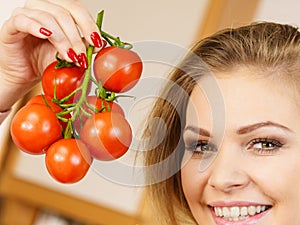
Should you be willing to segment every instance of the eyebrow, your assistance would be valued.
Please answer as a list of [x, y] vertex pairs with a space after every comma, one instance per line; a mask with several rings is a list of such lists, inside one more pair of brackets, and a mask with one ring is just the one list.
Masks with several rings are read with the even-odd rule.
[[265, 121], [267, 122], [263, 122], [247, 125], [242, 127], [237, 130], [236, 133], [241, 135], [242, 134], [246, 134], [251, 132], [255, 130], [260, 128], [265, 127], [271, 126], [283, 129], [287, 131], [292, 132], [292, 130], [285, 126], [271, 121]]
[[188, 126], [184, 128], [184, 132], [187, 131], [191, 131], [197, 134], [208, 137], [211, 137], [211, 135], [209, 131], [205, 129], [193, 126]]
[[[267, 122], [263, 122], [247, 125], [242, 127], [237, 130], [236, 133], [240, 135], [249, 133], [260, 128], [265, 127], [271, 126], [283, 129], [290, 132], [294, 132], [292, 130], [285, 126], [271, 121], [265, 121]], [[188, 127], [184, 128], [184, 132], [187, 131], [191, 131], [197, 134], [208, 137], [211, 137], [211, 135], [209, 131], [205, 129], [193, 126], [186, 126]]]

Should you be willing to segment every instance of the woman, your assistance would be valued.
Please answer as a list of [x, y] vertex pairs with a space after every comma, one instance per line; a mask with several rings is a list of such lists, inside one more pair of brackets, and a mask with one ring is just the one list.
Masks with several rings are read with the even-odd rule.
[[[222, 31], [198, 43], [186, 58], [171, 75], [169, 84], [165, 87], [160, 99], [155, 104], [145, 134], [148, 141], [147, 147], [146, 164], [153, 169], [147, 175], [153, 202], [158, 210], [155, 217], [163, 218], [154, 224], [202, 224], [207, 225], [274, 224], [283, 225], [290, 217], [289, 225], [298, 225], [300, 221], [298, 213], [300, 198], [298, 173], [300, 172], [298, 147], [300, 138], [298, 99], [300, 34], [295, 27], [270, 23], [259, 23], [244, 27]], [[56, 51], [60, 52], [60, 57], [86, 68], [85, 50], [86, 42], [100, 48], [102, 43], [95, 24], [91, 16], [77, 1], [67, 0], [28, 0], [24, 8], [16, 9], [13, 15], [3, 26], [0, 33], [0, 47], [1, 97], [6, 100], [0, 102], [1, 119], [7, 114], [15, 101], [39, 82], [41, 71], [51, 62]], [[78, 32], [74, 32], [77, 24], [84, 37], [83, 41]]]
[[[10, 19], [5, 22], [0, 32], [0, 96], [6, 101], [0, 101], [0, 123], [6, 117], [14, 103], [40, 81], [40, 77], [42, 72], [49, 63], [53, 61], [53, 57], [58, 50], [61, 58], [71, 62], [74, 62], [83, 67], [87, 67], [86, 50], [86, 44], [93, 45], [99, 49], [102, 45], [99, 30], [93, 18], [89, 13], [78, 1], [72, 0], [52, 0], [48, 1], [40, 0], [27, 0], [23, 8], [17, 8], [13, 13]], [[83, 34], [84, 40], [81, 36], [80, 31]]]
[[[148, 146], [152, 146], [146, 155], [146, 164], [149, 166], [158, 165], [147, 174], [149, 190], [158, 213], [154, 214], [161, 219], [156, 224], [242, 225], [265, 224], [279, 225], [284, 224], [296, 225], [300, 224], [299, 208], [300, 204], [300, 182], [298, 178], [300, 173], [300, 153], [299, 149], [300, 139], [300, 114], [298, 101], [300, 92], [300, 34], [297, 28], [291, 26], [272, 23], [258, 23], [238, 28], [223, 30], [197, 43], [182, 63], [170, 76], [170, 83], [164, 88], [161, 98], [157, 100], [151, 113], [145, 135], [149, 141]], [[209, 92], [210, 88], [214, 88], [216, 95]], [[154, 124], [155, 118], [160, 118], [160, 122]]]

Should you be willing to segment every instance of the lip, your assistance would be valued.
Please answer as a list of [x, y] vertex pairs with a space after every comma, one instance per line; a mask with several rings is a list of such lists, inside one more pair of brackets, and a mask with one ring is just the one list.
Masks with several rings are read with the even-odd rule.
[[[271, 205], [258, 203], [248, 202], [244, 202], [241, 201], [237, 202], [214, 202], [208, 205], [209, 208], [211, 212], [213, 219], [217, 225], [252, 225], [256, 224], [267, 215], [270, 211], [272, 207]], [[238, 221], [229, 221], [217, 216], [216, 215], [214, 211], [213, 207], [231, 207], [236, 206], [240, 207], [245, 206], [258, 206], [260, 205], [266, 205], [271, 206], [270, 208], [265, 211], [250, 217], [244, 220]]]
[[211, 207], [227, 207], [240, 206], [238, 207], [245, 206], [254, 206], [265, 205], [269, 205], [271, 204], [262, 203], [247, 201], [233, 201], [229, 202], [221, 201], [215, 201], [217, 202], [212, 202], [209, 204], [207, 204]]

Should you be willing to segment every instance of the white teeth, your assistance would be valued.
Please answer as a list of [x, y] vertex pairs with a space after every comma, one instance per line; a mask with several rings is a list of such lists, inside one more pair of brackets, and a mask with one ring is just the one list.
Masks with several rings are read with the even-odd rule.
[[256, 214], [256, 207], [254, 206], [249, 206], [248, 209], [248, 213], [251, 217], [252, 216]]
[[247, 216], [248, 215], [248, 211], [247, 207], [243, 206], [245, 207], [241, 207], [240, 214], [242, 216]]
[[261, 211], [261, 206], [257, 206], [256, 209], [256, 213], [260, 213]]
[[231, 207], [230, 212], [230, 216], [233, 217], [238, 217], [240, 215], [240, 211], [239, 207]]
[[213, 207], [214, 211], [216, 216], [221, 217], [226, 220], [233, 221], [243, 220], [249, 217], [249, 216], [253, 216], [262, 212], [269, 208], [268, 207], [264, 205], [260, 205], [258, 206], [244, 206], [240, 207], [236, 206], [230, 207]]
[[222, 211], [223, 213], [224, 218], [225, 217], [229, 217], [230, 216], [230, 212], [228, 208], [227, 207], [223, 207]]

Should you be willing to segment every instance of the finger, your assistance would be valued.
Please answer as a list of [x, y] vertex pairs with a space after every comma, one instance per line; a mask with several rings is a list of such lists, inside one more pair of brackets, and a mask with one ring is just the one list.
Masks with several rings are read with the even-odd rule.
[[[52, 37], [52, 41], [55, 41], [61, 37], [61, 33], [64, 33], [65, 38], [71, 43], [70, 47], [75, 50], [76, 53], [79, 54], [86, 51], [86, 48], [82, 40], [82, 38], [76, 24], [68, 10], [58, 5], [56, 5], [47, 1], [28, 1], [26, 5], [27, 9], [32, 9], [40, 12], [40, 16], [35, 19], [44, 20], [40, 22], [47, 23], [51, 22], [56, 24], [54, 26], [59, 26], [60, 30], [56, 35]], [[59, 45], [59, 43], [54, 43], [55, 45]], [[39, 15], [34, 15], [35, 17]], [[49, 19], [51, 21], [46, 21]], [[47, 12], [44, 10], [47, 9]], [[57, 40], [60, 41], [62, 40]], [[46, 18], [47, 15], [47, 19]]]
[[[47, 0], [49, 1], [32, 0], [29, 6], [43, 10], [43, 9], [47, 8], [47, 12], [48, 12], [54, 15], [58, 22], [68, 35], [71, 38], [75, 37], [73, 32], [75, 32], [75, 30], [77, 34], [82, 34], [86, 41], [90, 44], [96, 47], [101, 48], [102, 46], [102, 42], [99, 30], [93, 18], [88, 11], [81, 3], [75, 0]], [[74, 39], [74, 47], [80, 39]], [[73, 27], [78, 27], [79, 31]], [[71, 22], [73, 24], [71, 27]]]
[[4, 41], [8, 44], [10, 43], [8, 42], [14, 42], [17, 40], [12, 38], [10, 37], [12, 36], [18, 35], [19, 38], [23, 38], [29, 34], [41, 39], [45, 39], [49, 38], [52, 34], [51, 30], [45, 27], [39, 22], [21, 13], [19, 13], [22, 9], [20, 8], [16, 8], [18, 9], [15, 9], [10, 19], [4, 22], [4, 23], [1, 30], [1, 36]]
[[95, 46], [96, 47], [101, 48], [103, 43], [102, 42], [100, 33], [98, 28], [95, 22], [95, 20], [84, 7], [82, 7], [81, 3], [77, 1], [73, 1], [76, 3], [71, 6], [69, 10], [71, 13], [74, 19], [78, 25], [84, 37], [89, 43], [90, 44]]
[[[17, 27], [19, 27], [20, 31], [25, 33], [29, 33], [35, 36], [40, 37], [46, 36], [48, 40], [52, 43], [59, 53], [61, 58], [71, 62], [78, 62], [77, 55], [73, 49], [74, 45], [66, 35], [64, 31], [53, 16], [53, 15], [46, 12], [34, 9], [21, 8], [15, 12], [13, 21]], [[85, 47], [81, 40], [79, 35], [79, 45], [81, 46], [76, 48], [80, 51], [85, 51]], [[50, 36], [47, 36], [48, 32], [52, 32]], [[34, 32], [28, 32], [33, 29], [36, 31]], [[32, 28], [32, 24], [35, 24], [34, 28]]]

